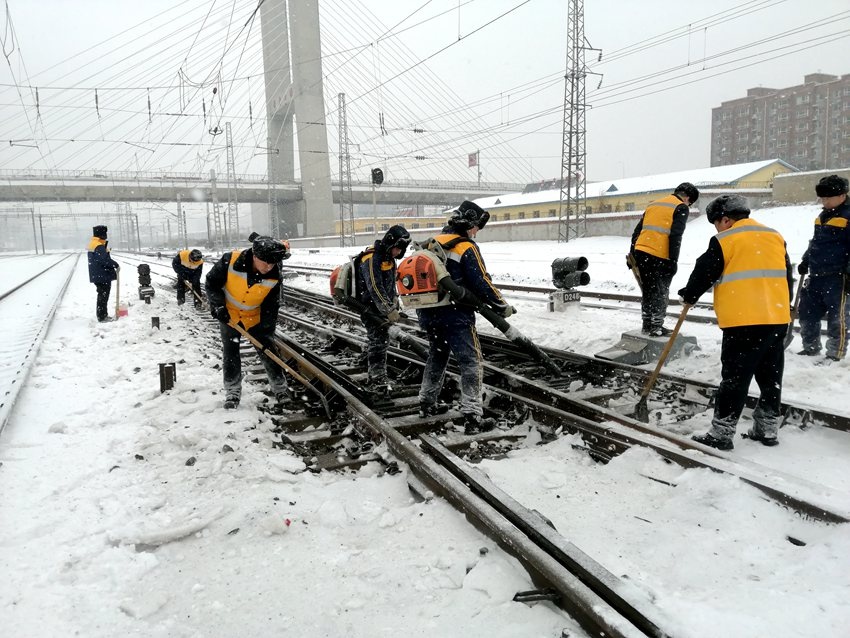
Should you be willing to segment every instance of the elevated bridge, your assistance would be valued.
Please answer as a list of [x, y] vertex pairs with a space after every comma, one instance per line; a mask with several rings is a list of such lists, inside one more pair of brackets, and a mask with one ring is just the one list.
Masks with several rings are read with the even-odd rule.
[[[179, 197], [182, 202], [212, 202], [214, 188], [219, 202], [228, 202], [228, 188], [226, 182], [217, 179], [214, 186], [211, 177], [188, 173], [159, 173], [91, 171], [0, 170], [0, 202], [176, 202]], [[375, 187], [375, 201], [379, 204], [406, 205], [453, 205], [463, 200], [521, 191], [525, 184], [514, 183], [445, 182], [420, 180], [386, 180], [381, 186]], [[236, 192], [238, 203], [267, 203], [274, 198], [278, 203], [302, 201], [303, 197], [300, 181], [275, 183], [271, 191], [266, 177], [245, 175], [237, 179]], [[352, 182], [353, 204], [372, 204], [372, 184], [368, 182]], [[332, 190], [333, 203], [339, 203], [339, 182], [334, 182]]]

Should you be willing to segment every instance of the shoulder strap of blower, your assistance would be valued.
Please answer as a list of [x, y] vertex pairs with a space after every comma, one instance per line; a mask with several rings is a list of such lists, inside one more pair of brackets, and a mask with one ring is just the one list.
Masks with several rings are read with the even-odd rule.
[[446, 263], [448, 259], [446, 252], [450, 250], [459, 244], [465, 241], [473, 241], [467, 237], [462, 236], [458, 236], [444, 243], [439, 242], [435, 237], [430, 237], [420, 243], [415, 243], [416, 248], [422, 250], [426, 250], [436, 255], [442, 263]]
[[333, 271], [330, 278], [330, 293], [335, 302], [339, 304], [344, 304], [356, 297], [357, 279], [359, 266], [364, 255], [373, 250], [372, 248], [368, 248], [353, 256], [344, 263], [336, 267]]

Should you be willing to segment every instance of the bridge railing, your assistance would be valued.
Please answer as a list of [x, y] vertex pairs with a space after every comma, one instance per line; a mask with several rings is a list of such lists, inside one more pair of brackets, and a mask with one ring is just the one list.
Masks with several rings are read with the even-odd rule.
[[[0, 169], [0, 179], [19, 180], [34, 179], [48, 181], [77, 180], [97, 180], [117, 182], [185, 182], [209, 184], [210, 180], [208, 175], [193, 173], [174, 173], [127, 171], [77, 170], [15, 169]], [[480, 184], [476, 181], [447, 181], [404, 179], [392, 179], [384, 182], [378, 189], [455, 190], [469, 192], [486, 192], [505, 193], [522, 191], [524, 184], [505, 182], [489, 182]], [[267, 184], [267, 178], [263, 175], [243, 175], [237, 177], [237, 184]], [[359, 181], [352, 181], [352, 187], [359, 189], [370, 189], [372, 185], [370, 181]], [[227, 180], [226, 175], [217, 175], [217, 185], [221, 188], [226, 188]], [[275, 183], [279, 187], [299, 185], [298, 181], [282, 181]], [[339, 180], [332, 180], [332, 188], [339, 189]]]

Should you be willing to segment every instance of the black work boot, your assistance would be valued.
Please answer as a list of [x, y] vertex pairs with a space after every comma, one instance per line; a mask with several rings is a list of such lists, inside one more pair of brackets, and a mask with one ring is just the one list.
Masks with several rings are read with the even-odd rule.
[[435, 403], [420, 403], [419, 412], [418, 414], [419, 418], [425, 418], [441, 414], [448, 412], [450, 406], [448, 404], [441, 402]]
[[695, 441], [702, 444], [716, 449], [725, 451], [732, 450], [734, 446], [732, 439], [726, 440], [717, 438], [709, 433], [706, 433], [701, 435], [695, 435], [690, 438]]
[[225, 400], [223, 405], [224, 409], [236, 409], [240, 402], [240, 395], [233, 393], [228, 393]]
[[797, 355], [806, 356], [816, 356], [820, 353], [820, 349], [810, 348], [805, 348], [797, 353]]
[[776, 436], [768, 437], [762, 433], [757, 431], [752, 427], [747, 433], [743, 435], [744, 437], [761, 443], [766, 446], [775, 446], [779, 444], [778, 438]]
[[493, 419], [485, 418], [475, 414], [464, 414], [464, 433], [467, 435], [472, 435], [487, 431], [492, 430], [495, 425]]

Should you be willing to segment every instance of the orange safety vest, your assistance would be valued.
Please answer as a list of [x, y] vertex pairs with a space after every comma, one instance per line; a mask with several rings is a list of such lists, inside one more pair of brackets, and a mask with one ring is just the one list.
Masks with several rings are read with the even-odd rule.
[[191, 269], [195, 269], [203, 265], [204, 261], [202, 259], [198, 261], [194, 261], [190, 260], [189, 255], [191, 251], [187, 249], [188, 250], [181, 250], [178, 254], [180, 258], [181, 265], [187, 268]]
[[641, 232], [635, 244], [635, 249], [639, 250], [663, 259], [669, 259], [669, 237], [672, 226], [674, 210], [683, 203], [679, 198], [672, 194], [658, 200], [651, 202], [644, 213]]
[[235, 324], [240, 322], [247, 330], [258, 324], [260, 320], [260, 306], [268, 294], [278, 283], [278, 279], [264, 279], [253, 285], [249, 286], [247, 272], [239, 272], [234, 269], [234, 265], [241, 253], [233, 251], [224, 288], [226, 306], [230, 314], [231, 322]]
[[720, 328], [756, 325], [776, 325], [790, 323], [790, 302], [785, 258], [786, 254], [785, 242], [778, 232], [751, 219], [747, 218], [735, 222], [731, 228], [716, 235], [724, 255], [724, 267], [722, 277], [714, 284], [714, 307]]

